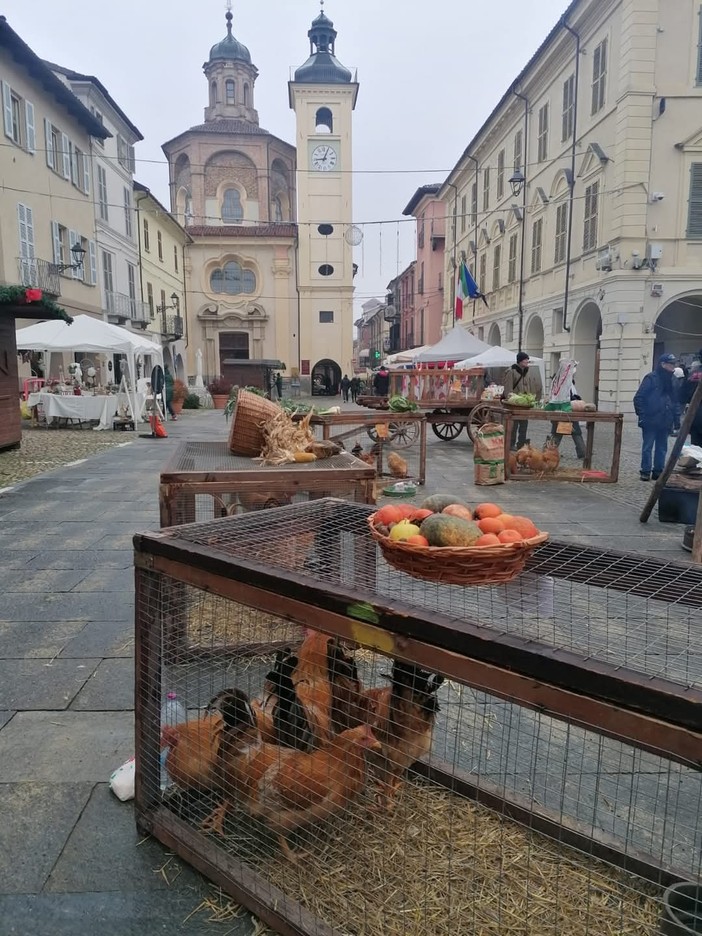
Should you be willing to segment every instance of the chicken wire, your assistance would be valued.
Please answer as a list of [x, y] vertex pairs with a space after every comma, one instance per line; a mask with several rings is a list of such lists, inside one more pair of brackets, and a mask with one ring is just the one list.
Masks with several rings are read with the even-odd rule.
[[[270, 920], [279, 932], [419, 936], [428, 933], [613, 934], [656, 933], [661, 887], [673, 877], [700, 880], [702, 776], [696, 766], [604, 736], [598, 727], [549, 716], [513, 698], [506, 701], [477, 684], [445, 679], [436, 691], [439, 709], [430, 728], [430, 747], [415, 773], [402, 781], [391, 813], [382, 809], [373, 762], [347, 799], [323, 822], [316, 819], [284, 832], [289, 848], [306, 852], [293, 862], [285, 857], [275, 826], [321, 790], [320, 797], [353, 773], [338, 746], [313, 754], [276, 747], [258, 800], [234, 789], [238, 766], [228, 772], [220, 759], [235, 746], [223, 731], [211, 755], [216, 768], [205, 778], [198, 769], [174, 770], [164, 790], [160, 790], [158, 713], [169, 690], [188, 706], [187, 725], [222, 714], [204, 715], [204, 710], [224, 689], [240, 689], [251, 699], [271, 697], [264, 689], [282, 645], [297, 651], [309, 637], [299, 606], [275, 615], [237, 602], [235, 582], [209, 577], [206, 590], [139, 567], [137, 618], [138, 807], [143, 824], [234, 892], [266, 917], [266, 906], [279, 908]], [[373, 549], [358, 548], [368, 510], [350, 505], [320, 502], [168, 531], [175, 544], [206, 546], [214, 559], [254, 559], [281, 574], [300, 573], [331, 592], [355, 584], [366, 599], [390, 605], [396, 600], [452, 617], [476, 617], [495, 638], [512, 633], [564, 642], [584, 653], [699, 685], [699, 670], [681, 661], [685, 633], [695, 651], [693, 619], [701, 580], [682, 567], [663, 576], [669, 601], [643, 594], [651, 578], [637, 584], [633, 559], [614, 587], [597, 587], [597, 560], [576, 569], [571, 553], [562, 557], [561, 579], [552, 574], [559, 551], [541, 550], [528, 573], [506, 586], [468, 589], [420, 582], [388, 568]], [[389, 686], [393, 662], [360, 641], [352, 653], [364, 692]], [[291, 760], [306, 779], [282, 804], [274, 795], [274, 777], [289, 775]], [[232, 800], [221, 835], [202, 828], [228, 792]], [[680, 631], [678, 613], [688, 621], [678, 642], [660, 642], [660, 630]], [[622, 625], [629, 610], [638, 612], [637, 637], [629, 639]], [[382, 734], [383, 717], [377, 710], [364, 716]], [[648, 879], [615, 868], [600, 859], [608, 857]], [[197, 760], [209, 743], [196, 746]]]
[[[583, 419], [572, 424], [574, 432], [570, 434], [556, 431], [566, 429], [570, 423], [564, 422], [560, 427], [556, 411], [553, 420], [527, 419], [526, 437], [534, 453], [514, 453], [510, 470], [515, 479], [595, 481], [610, 478], [616, 465], [618, 471], [619, 453], [616, 449], [616, 427], [614, 422], [608, 421], [592, 422], [592, 450], [588, 458], [586, 454], [588, 423]], [[555, 441], [557, 458], [547, 452]]]

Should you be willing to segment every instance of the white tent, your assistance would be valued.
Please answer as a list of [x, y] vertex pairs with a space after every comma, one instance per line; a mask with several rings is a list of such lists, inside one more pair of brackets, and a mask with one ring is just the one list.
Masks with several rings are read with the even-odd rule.
[[47, 354], [53, 352], [70, 352], [119, 353], [124, 355], [127, 359], [132, 386], [132, 410], [136, 421], [140, 415], [137, 402], [136, 375], [136, 356], [144, 353], [152, 355], [163, 367], [163, 353], [161, 345], [141, 335], [86, 315], [77, 315], [71, 325], [63, 321], [52, 320], [38, 323], [16, 331], [17, 349], [41, 351], [47, 361]]
[[383, 363], [386, 366], [394, 366], [411, 363], [415, 362], [417, 358], [421, 353], [430, 349], [430, 345], [423, 346], [394, 353], [386, 357]]
[[476, 355], [490, 348], [490, 345], [471, 334], [461, 325], [457, 325], [448, 332], [444, 336], [438, 343], [423, 351], [415, 358], [418, 364], [437, 362], [453, 362], [467, 358], [472, 355]]
[[[494, 371], [493, 376], [498, 383], [501, 381], [501, 371], [516, 363], [516, 352], [499, 347], [493, 346], [478, 354], [461, 361], [454, 366], [458, 368], [482, 367]], [[546, 391], [544, 360], [530, 355], [530, 364], [536, 366], [541, 376], [542, 386]]]

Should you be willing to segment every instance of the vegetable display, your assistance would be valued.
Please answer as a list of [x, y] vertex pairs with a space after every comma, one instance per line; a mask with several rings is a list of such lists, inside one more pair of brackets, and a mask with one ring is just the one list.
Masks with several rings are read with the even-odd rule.
[[416, 411], [418, 407], [416, 403], [401, 395], [393, 395], [388, 401], [388, 407], [390, 411], [398, 413], [403, 413]]
[[508, 405], [527, 407], [531, 408], [534, 407], [537, 401], [537, 397], [533, 394], [529, 393], [511, 393], [506, 401]]

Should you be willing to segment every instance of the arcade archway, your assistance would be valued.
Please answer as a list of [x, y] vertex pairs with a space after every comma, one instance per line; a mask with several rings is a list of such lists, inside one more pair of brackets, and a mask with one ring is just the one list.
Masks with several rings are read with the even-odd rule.
[[537, 315], [533, 315], [527, 324], [524, 341], [524, 350], [533, 357], [543, 358], [544, 344], [544, 328], [541, 318]]
[[501, 334], [500, 329], [497, 323], [493, 323], [490, 327], [488, 335], [488, 343], [492, 346], [501, 346]]
[[330, 359], [322, 359], [313, 366], [311, 375], [312, 381], [312, 395], [337, 395], [339, 392], [339, 387], [341, 379], [341, 368], [336, 362]]
[[666, 305], [657, 318], [654, 326], [655, 334], [653, 353], [653, 365], [662, 353], [673, 353], [687, 366], [698, 357], [698, 353], [702, 347], [702, 294], [693, 294], [676, 298]]
[[600, 358], [600, 338], [602, 331], [602, 322], [600, 310], [596, 303], [592, 301], [586, 301], [577, 312], [572, 330], [573, 356], [578, 363], [577, 372], [577, 388], [580, 395], [585, 401], [598, 403]]

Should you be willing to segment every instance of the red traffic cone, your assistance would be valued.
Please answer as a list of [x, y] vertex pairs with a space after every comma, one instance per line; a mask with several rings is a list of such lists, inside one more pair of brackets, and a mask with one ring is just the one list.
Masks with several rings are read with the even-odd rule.
[[168, 435], [160, 419], [158, 412], [153, 412], [149, 418], [149, 420], [152, 430], [152, 436], [156, 438], [167, 438]]

